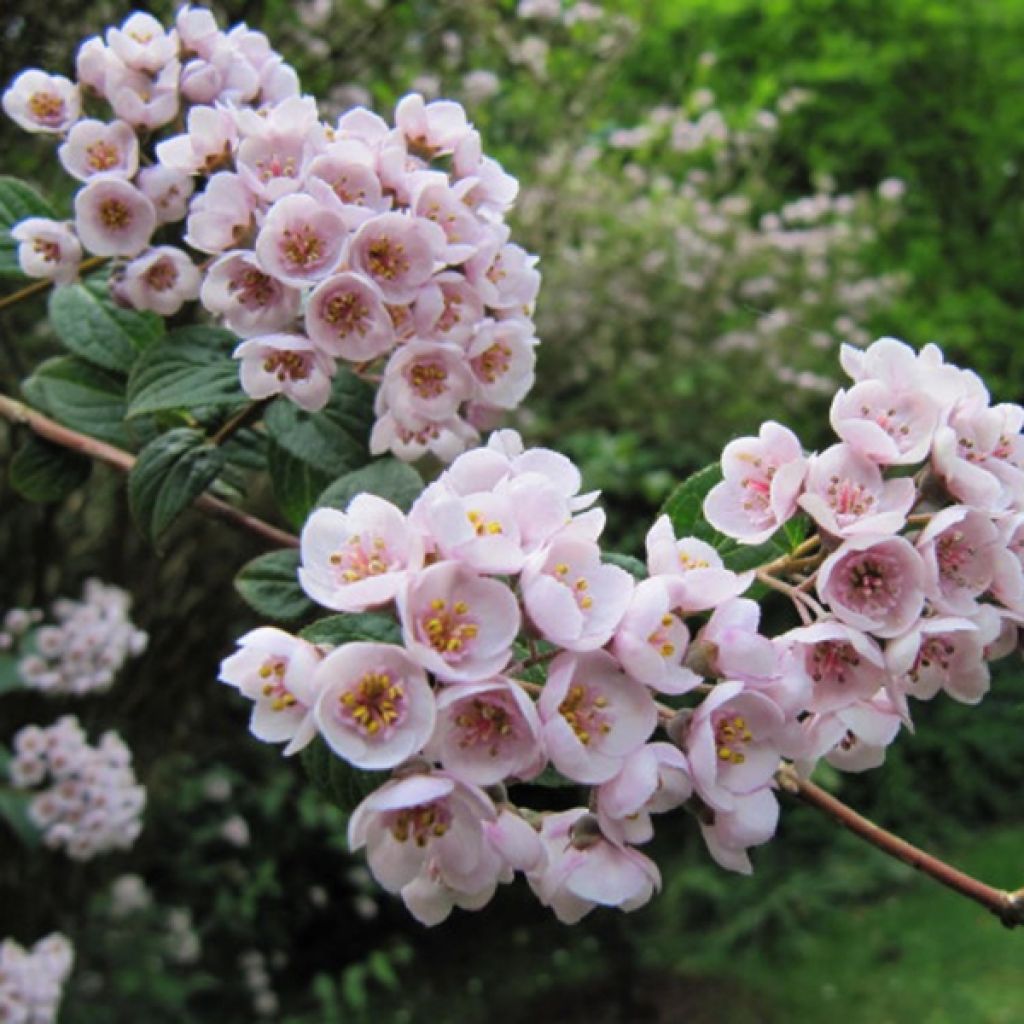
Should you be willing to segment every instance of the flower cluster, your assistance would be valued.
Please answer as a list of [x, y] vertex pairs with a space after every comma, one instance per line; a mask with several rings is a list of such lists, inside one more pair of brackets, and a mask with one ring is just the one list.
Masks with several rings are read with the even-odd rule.
[[97, 746], [90, 745], [75, 716], [64, 716], [51, 726], [43, 728], [32, 725], [22, 728], [14, 737], [14, 756], [8, 767], [11, 783], [22, 790], [46, 785], [32, 797], [28, 810], [30, 819], [41, 831], [47, 847], [65, 850], [72, 859], [87, 860], [100, 853], [132, 847], [141, 830], [141, 815], [145, 802], [145, 789], [137, 783], [132, 767], [131, 752], [116, 733], [109, 731], [102, 736]]
[[[352, 849], [366, 848], [372, 874], [426, 924], [443, 920], [454, 906], [477, 909], [518, 870], [561, 921], [575, 922], [597, 904], [632, 909], [646, 902], [660, 883], [657, 867], [636, 848], [653, 837], [652, 815], [684, 806], [696, 816], [711, 856], [726, 869], [750, 873], [749, 848], [772, 838], [779, 816], [777, 773], [787, 764], [806, 774], [820, 758], [845, 771], [874, 767], [909, 717], [909, 698], [930, 699], [940, 690], [973, 704], [989, 689], [988, 662], [1013, 650], [1024, 611], [1024, 408], [993, 404], [977, 376], [946, 363], [935, 345], [917, 352], [887, 338], [862, 351], [846, 346], [841, 359], [854, 384], [835, 395], [831, 418], [841, 442], [809, 456], [792, 433], [775, 422], [725, 448], [721, 481], [706, 494], [703, 524], [750, 545], [761, 544], [800, 515], [817, 530], [756, 570], [732, 571], [709, 541], [677, 534], [666, 515], [646, 535], [646, 575], [641, 580], [603, 558], [598, 541], [604, 518], [570, 461], [546, 449], [525, 449], [514, 431], [495, 432], [486, 447], [467, 452], [421, 494], [407, 515], [379, 496], [358, 494], [345, 511], [317, 509], [302, 530], [299, 582], [309, 597], [333, 612], [371, 616], [373, 639], [323, 646], [269, 627], [253, 630], [222, 664], [221, 678], [253, 701], [252, 733], [295, 753], [318, 736], [354, 769], [392, 774], [355, 809], [348, 829]], [[591, 789], [587, 805], [553, 814], [516, 806], [507, 786], [531, 781], [545, 770]], [[761, 634], [759, 603], [742, 596], [755, 580], [789, 596], [802, 622], [779, 636]], [[390, 622], [395, 642], [378, 640]]]
[[131, 599], [126, 591], [95, 579], [88, 579], [85, 584], [81, 601], [59, 598], [51, 608], [56, 624], [42, 625], [30, 632], [31, 627], [41, 622], [44, 613], [38, 609], [13, 609], [5, 616], [2, 637], [4, 649], [17, 648], [21, 654], [18, 664], [19, 674], [27, 687], [52, 694], [80, 695], [108, 690], [127, 658], [138, 656], [145, 650], [149, 636], [131, 622], [129, 615]]
[[40, 940], [28, 951], [13, 939], [7, 938], [0, 942], [0, 1019], [7, 1024], [55, 1024], [63, 986], [71, 972], [74, 956], [73, 946], [63, 934], [54, 933]]
[[[75, 277], [84, 251], [117, 261], [110, 284], [118, 301], [170, 317], [195, 298], [243, 340], [236, 349], [243, 389], [255, 400], [283, 394], [308, 411], [326, 405], [339, 359], [380, 384], [371, 448], [414, 460], [428, 450], [448, 460], [478, 438], [477, 429], [518, 405], [533, 383], [536, 338], [530, 317], [540, 281], [534, 258], [513, 242], [503, 217], [517, 195], [518, 183], [482, 152], [480, 137], [458, 103], [408, 95], [397, 104], [393, 125], [364, 108], [351, 109], [335, 123], [324, 123], [313, 98], [301, 95], [297, 76], [260, 34], [240, 25], [222, 33], [209, 11], [185, 6], [170, 31], [147, 13], [133, 13], [122, 26], [84, 42], [77, 56], [77, 83], [36, 70], [21, 73], [3, 96], [4, 110], [28, 131], [60, 136], [60, 163], [82, 186], [75, 198], [73, 224], [32, 217], [13, 228], [24, 273], [65, 282]], [[155, 234], [172, 225], [180, 245], [156, 244]], [[82, 117], [85, 103], [101, 104], [105, 119]]]

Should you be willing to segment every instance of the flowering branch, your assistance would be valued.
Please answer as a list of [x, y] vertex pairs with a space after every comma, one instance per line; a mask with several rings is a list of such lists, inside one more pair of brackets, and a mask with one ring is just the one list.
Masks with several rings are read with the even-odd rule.
[[859, 837], [885, 853], [922, 872], [943, 885], [980, 904], [996, 916], [1009, 928], [1024, 926], [1024, 889], [1010, 892], [990, 886], [960, 871], [941, 860], [880, 827], [813, 783], [800, 778], [792, 767], [788, 765], [779, 770], [776, 776], [781, 788], [821, 811]]
[[[0, 311], [13, 306], [37, 294], [43, 293], [53, 286], [55, 282], [53, 279], [42, 279], [32, 283], [15, 292], [0, 298]], [[108, 262], [108, 257], [94, 256], [86, 259], [81, 263], [79, 269], [80, 273], [85, 273]]]
[[[6, 396], [0, 395], [0, 416], [13, 423], [26, 426], [41, 438], [127, 473], [131, 471], [135, 463], [135, 456], [116, 447], [65, 427], [26, 405]], [[298, 540], [295, 536], [208, 494], [202, 494], [193, 504], [207, 515], [221, 519], [245, 530], [278, 547], [298, 547]]]

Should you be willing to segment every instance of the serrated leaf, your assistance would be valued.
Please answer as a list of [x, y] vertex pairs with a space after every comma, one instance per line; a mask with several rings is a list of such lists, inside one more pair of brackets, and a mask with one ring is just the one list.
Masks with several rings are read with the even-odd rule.
[[40, 844], [40, 833], [33, 824], [28, 813], [28, 808], [32, 798], [30, 794], [14, 790], [0, 788], [0, 817], [27, 847], [34, 848]]
[[224, 451], [208, 444], [202, 432], [188, 428], [177, 428], [157, 437], [142, 449], [128, 479], [128, 492], [132, 515], [143, 532], [154, 544], [174, 521], [215, 479], [224, 462]]
[[116, 376], [74, 356], [60, 356], [44, 361], [22, 385], [23, 393], [33, 406], [50, 415], [66, 426], [121, 447], [128, 447], [131, 441], [123, 423], [125, 406], [123, 382]]
[[295, 549], [283, 549], [259, 556], [246, 564], [235, 577], [234, 585], [240, 595], [253, 610], [271, 619], [282, 621], [293, 621], [301, 619], [311, 613], [314, 607], [313, 603], [304, 593], [298, 583], [297, 574], [299, 555]]
[[54, 212], [47, 200], [27, 183], [9, 176], [0, 176], [0, 276], [24, 277], [17, 258], [18, 243], [11, 237], [10, 230], [19, 222], [31, 217], [54, 218]]
[[369, 459], [368, 439], [373, 420], [373, 389], [344, 369], [339, 369], [333, 383], [331, 400], [326, 408], [316, 413], [305, 412], [285, 398], [279, 398], [269, 406], [264, 418], [264, 424], [271, 438], [294, 457], [333, 477], [337, 477], [363, 466]]
[[164, 319], [153, 313], [124, 309], [115, 304], [107, 292], [105, 280], [91, 280], [87, 283], [69, 285], [52, 291], [49, 302], [49, 318], [60, 339], [72, 352], [93, 363], [108, 370], [128, 372], [141, 352], [158, 340], [164, 333]]
[[336, 755], [319, 736], [301, 752], [300, 756], [304, 767], [311, 781], [329, 800], [347, 814], [352, 812], [365, 797], [379, 787], [386, 779], [385, 775], [358, 770]]
[[383, 643], [402, 644], [401, 628], [393, 618], [377, 613], [358, 613], [333, 615], [320, 619], [301, 630], [299, 636], [312, 643], [338, 646], [345, 643], [366, 641]]
[[603, 562], [614, 565], [627, 571], [637, 580], [645, 580], [648, 576], [647, 566], [640, 560], [633, 556], [615, 552], [604, 552], [601, 557]]
[[199, 407], [238, 408], [249, 402], [239, 383], [238, 364], [230, 355], [237, 338], [228, 331], [214, 327], [196, 326], [175, 330], [148, 348], [136, 361], [128, 382], [128, 417], [179, 409], [195, 409]]
[[318, 503], [318, 498], [329, 478], [324, 473], [308, 463], [298, 459], [272, 441], [268, 449], [270, 477], [276, 502], [282, 513], [293, 527], [301, 528], [311, 511]]
[[410, 465], [393, 458], [383, 458], [344, 475], [333, 482], [320, 494], [316, 502], [316, 507], [331, 507], [344, 510], [354, 496], [360, 493], [370, 493], [388, 500], [406, 512], [423, 490], [424, 486], [421, 476]]
[[9, 465], [9, 478], [14, 489], [29, 501], [52, 502], [60, 501], [86, 481], [91, 471], [91, 463], [89, 459], [32, 435], [15, 453]]

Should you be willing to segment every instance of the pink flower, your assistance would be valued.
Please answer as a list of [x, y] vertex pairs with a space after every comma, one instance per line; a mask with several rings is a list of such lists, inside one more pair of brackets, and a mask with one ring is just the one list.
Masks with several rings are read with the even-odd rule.
[[597, 788], [597, 810], [603, 834], [621, 843], [643, 843], [654, 837], [650, 814], [669, 811], [685, 803], [692, 794], [688, 763], [684, 754], [670, 742], [647, 743], [625, 759], [618, 774]]
[[298, 752], [311, 742], [317, 732], [312, 714], [317, 692], [315, 671], [321, 655], [313, 645], [273, 627], [262, 627], [245, 634], [237, 641], [240, 649], [221, 663], [219, 680], [239, 689], [242, 694], [255, 702], [249, 728], [258, 739], [273, 743], [289, 741], [284, 752], [286, 756]]
[[441, 228], [452, 245], [466, 247], [466, 257], [472, 254], [472, 249], [482, 236], [482, 223], [464, 199], [474, 185], [473, 181], [458, 182], [453, 188], [443, 179], [439, 180], [432, 174], [417, 191], [413, 204], [413, 209], [416, 215], [432, 221]]
[[720, 677], [754, 682], [771, 680], [779, 672], [779, 659], [773, 642], [759, 633], [760, 607], [755, 601], [741, 598], [732, 598], [717, 607], [709, 620], [701, 630], [695, 642], [713, 673]]
[[669, 516], [661, 515], [649, 531], [646, 540], [648, 570], [652, 576], [664, 576], [670, 588], [674, 606], [689, 614], [712, 608], [744, 592], [753, 580], [753, 572], [737, 574], [725, 568], [721, 558], [711, 545], [692, 537], [676, 539]]
[[476, 290], [468, 283], [463, 275], [455, 271], [445, 271], [434, 276], [430, 282], [422, 288], [417, 297], [413, 309], [413, 315], [417, 333], [421, 338], [463, 345], [468, 344], [484, 315], [484, 307]]
[[[286, 126], [283, 130], [244, 137], [237, 150], [236, 161], [239, 174], [249, 190], [263, 203], [272, 203], [301, 189], [306, 170], [315, 152], [315, 143], [301, 128]], [[290, 102], [303, 102], [299, 99]]]
[[701, 819], [700, 824], [702, 834], [712, 858], [723, 868], [750, 876], [753, 870], [747, 851], [749, 847], [768, 842], [775, 834], [779, 817], [779, 803], [771, 788], [765, 787], [753, 792], [735, 796], [731, 809], [717, 809], [710, 812], [708, 821]]
[[160, 246], [146, 251], [127, 266], [118, 287], [118, 294], [129, 301], [133, 308], [141, 310], [151, 310], [163, 316], [170, 316], [177, 312], [185, 302], [197, 299], [199, 292], [201, 274], [185, 252], [172, 246]]
[[384, 196], [380, 181], [374, 169], [375, 158], [371, 149], [364, 144], [353, 140], [343, 140], [330, 145], [325, 153], [319, 154], [310, 162], [307, 173], [310, 179], [319, 179], [329, 187], [345, 209], [345, 214], [350, 228], [354, 228], [374, 213], [383, 213], [389, 208], [389, 200]]
[[145, 12], [133, 12], [119, 28], [109, 28], [106, 34], [107, 44], [116, 56], [126, 65], [136, 70], [154, 73], [160, 70], [178, 55], [178, 41], [176, 33], [166, 31], [157, 19]]
[[69, 223], [55, 221], [45, 218], [28, 218], [17, 223], [11, 230], [10, 235], [18, 244], [18, 261], [22, 272], [28, 277], [49, 279], [59, 284], [65, 284], [76, 278], [82, 257], [81, 246]]
[[537, 257], [531, 255], [514, 243], [507, 243], [508, 227], [492, 228], [490, 236], [481, 242], [476, 253], [465, 264], [466, 277], [477, 289], [486, 306], [500, 310], [522, 310], [531, 308], [536, 299], [540, 283], [540, 273], [536, 269]]
[[420, 288], [430, 280], [436, 263], [444, 253], [446, 240], [443, 232], [429, 220], [395, 212], [381, 214], [364, 223], [353, 236], [349, 253], [349, 260], [353, 268], [372, 279], [388, 303], [406, 303], [415, 299]]
[[925, 567], [925, 592], [935, 608], [947, 614], [972, 616], [978, 608], [978, 598], [992, 586], [998, 562], [1007, 556], [1005, 550], [1000, 544], [997, 529], [989, 517], [978, 511], [964, 506], [951, 506], [937, 512], [918, 537], [916, 545]]
[[353, 853], [365, 846], [370, 869], [377, 881], [389, 892], [401, 892], [426, 869], [434, 876], [434, 880], [465, 894], [493, 888], [502, 865], [485, 833], [485, 824], [496, 822], [497, 814], [491, 799], [481, 790], [442, 772], [413, 775], [390, 781], [364, 799], [349, 818], [348, 843]]
[[58, 149], [58, 156], [66, 171], [80, 181], [86, 181], [98, 173], [129, 179], [134, 176], [138, 168], [138, 139], [132, 127], [123, 121], [115, 121], [109, 124], [95, 120], [80, 120], [71, 129], [65, 142]]
[[593, 784], [607, 781], [619, 772], [625, 758], [642, 746], [657, 724], [657, 711], [652, 698], [644, 686], [622, 672], [616, 660], [605, 651], [594, 651], [579, 655], [561, 654], [553, 660], [538, 703], [546, 752], [559, 772], [576, 781]]
[[530, 886], [542, 904], [551, 907], [559, 921], [568, 924], [577, 923], [596, 906], [618, 907], [627, 913], [646, 904], [661, 884], [660, 873], [653, 862], [637, 851], [612, 841], [601, 834], [597, 821], [584, 807], [544, 816], [540, 837], [546, 852], [542, 867], [526, 873]]
[[602, 563], [598, 545], [590, 541], [568, 535], [554, 539], [547, 547], [530, 558], [523, 568], [521, 584], [525, 609], [532, 622], [544, 638], [557, 645], [573, 651], [593, 651], [607, 643], [613, 636], [630, 602], [634, 587], [632, 575], [617, 566]]
[[889, 695], [880, 692], [869, 700], [863, 700], [844, 708], [808, 719], [804, 726], [808, 733], [809, 759], [813, 761], [823, 755], [828, 763], [842, 771], [859, 772], [878, 767], [884, 762], [886, 749], [898, 734], [903, 721], [899, 710]]
[[372, 770], [393, 768], [422, 749], [433, 731], [436, 714], [434, 697], [423, 671], [400, 647], [378, 643], [347, 643], [330, 652], [318, 666], [314, 684], [318, 694], [314, 714], [319, 731], [334, 752], [358, 768]]
[[153, 204], [156, 211], [158, 224], [178, 222], [185, 217], [188, 207], [188, 201], [195, 189], [190, 175], [157, 164], [142, 169], [136, 177], [136, 185], [140, 190]]
[[221, 316], [229, 329], [244, 338], [285, 330], [292, 325], [299, 311], [301, 292], [284, 284], [262, 270], [251, 251], [241, 250], [226, 253], [215, 261], [204, 276], [200, 293], [202, 303], [209, 311]]
[[511, 319], [499, 321], [486, 321], [478, 327], [469, 345], [467, 352], [475, 379], [477, 400], [502, 409], [515, 409], [534, 385], [537, 340], [532, 333], [532, 325], [520, 320]]
[[963, 404], [951, 415], [948, 425], [940, 428], [936, 433], [933, 449], [933, 467], [952, 495], [965, 504], [995, 512], [1024, 505], [1024, 442], [1020, 434], [1024, 419], [1024, 407], [1007, 403], [987, 408], [976, 404]]
[[389, 451], [399, 458], [408, 462], [416, 461], [429, 452], [443, 462], [449, 462], [479, 440], [479, 434], [471, 425], [454, 415], [440, 422], [435, 422], [423, 417], [404, 415], [400, 418], [384, 407], [378, 411], [378, 417], [371, 431], [370, 452], [375, 456]]
[[512, 777], [523, 780], [530, 780], [543, 769], [546, 759], [540, 743], [541, 724], [532, 700], [520, 686], [503, 676], [485, 682], [448, 685], [439, 695], [437, 727], [427, 751], [429, 756], [440, 761], [446, 770], [456, 777], [481, 786], [492, 785]]
[[803, 493], [798, 500], [799, 506], [810, 515], [821, 528], [833, 536], [846, 537], [867, 534], [894, 533], [901, 529], [916, 498], [916, 488], [912, 479], [904, 477], [883, 482], [881, 471], [876, 464], [857, 454], [851, 446], [841, 443], [810, 459]]
[[106, 97], [115, 115], [136, 128], [151, 131], [169, 123], [177, 116], [179, 108], [178, 82], [180, 67], [177, 60], [172, 60], [159, 71], [155, 79], [145, 73], [123, 66], [108, 65], [105, 82]]
[[927, 457], [938, 421], [938, 408], [933, 398], [923, 390], [909, 390], [907, 381], [902, 382], [903, 391], [894, 384], [875, 379], [868, 379], [857, 384], [848, 391], [840, 388], [833, 401], [830, 413], [830, 422], [837, 435], [859, 455], [885, 466], [921, 463]]
[[1016, 612], [1024, 612], [1024, 514], [1015, 514], [1002, 517], [997, 524], [1002, 547], [995, 561], [995, 570], [992, 583], [992, 594], [1006, 607]]
[[479, 576], [456, 562], [439, 562], [416, 574], [398, 596], [398, 607], [406, 646], [413, 658], [444, 682], [477, 682], [498, 675], [509, 661], [512, 643], [519, 630], [520, 616], [518, 604], [512, 592], [504, 583]]
[[50, 75], [40, 70], [30, 69], [20, 73], [3, 94], [2, 101], [3, 111], [22, 128], [30, 133], [63, 134], [79, 119], [81, 108], [81, 100], [78, 87], [62, 76]]
[[981, 606], [980, 613], [973, 621], [965, 618], [941, 617], [921, 620], [913, 629], [887, 644], [886, 663], [901, 689], [909, 695], [924, 700], [931, 699], [942, 689], [962, 703], [977, 704], [990, 688], [990, 673], [985, 658], [985, 647], [998, 637], [1001, 626], [1000, 616], [989, 606]]
[[385, 368], [379, 399], [402, 420], [421, 418], [434, 422], [442, 422], [455, 415], [460, 404], [472, 394], [473, 384], [462, 350], [453, 345], [415, 340], [397, 348]]
[[253, 202], [237, 175], [229, 172], [219, 172], [211, 177], [202, 193], [193, 198], [190, 205], [184, 240], [188, 245], [203, 252], [216, 255], [242, 244], [251, 229]]
[[302, 530], [301, 543], [302, 563], [298, 571], [299, 583], [312, 599], [330, 609], [343, 612], [360, 612], [393, 600], [406, 581], [410, 570], [416, 571], [422, 564], [423, 554], [420, 542], [410, 529], [402, 512], [388, 501], [371, 494], [354, 496], [345, 512], [327, 508], [316, 509], [309, 517]]
[[924, 600], [925, 569], [919, 554], [905, 538], [866, 534], [848, 539], [821, 564], [816, 585], [821, 600], [827, 603], [840, 620], [858, 629], [886, 638], [899, 635], [920, 617]]
[[710, 524], [720, 532], [750, 544], [762, 543], [796, 512], [796, 501], [805, 475], [807, 462], [803, 455], [799, 440], [792, 432], [770, 420], [762, 426], [758, 437], [739, 438], [728, 443], [723, 451], [721, 462], [724, 480], [709, 491], [704, 503], [704, 514]]
[[334, 275], [319, 283], [310, 296], [305, 313], [306, 332], [318, 347], [335, 357], [358, 363], [372, 360], [390, 351], [396, 343], [394, 327], [379, 290], [370, 280], [358, 274], [346, 272]]
[[274, 204], [264, 220], [255, 244], [256, 256], [264, 270], [288, 284], [299, 287], [318, 281], [328, 276], [339, 264], [348, 232], [340, 215], [306, 194], [285, 195]]
[[147, 246], [156, 227], [156, 213], [151, 201], [136, 188], [120, 178], [97, 174], [77, 194], [74, 201], [76, 230], [85, 248], [99, 256], [136, 256]]
[[397, 128], [403, 133], [412, 149], [430, 157], [443, 153], [451, 153], [470, 130], [464, 109], [457, 102], [442, 100], [426, 103], [421, 95], [413, 93], [402, 98], [395, 108], [395, 120]]
[[319, 352], [308, 339], [301, 335], [280, 333], [262, 336], [245, 341], [234, 350], [233, 357], [241, 360], [240, 377], [243, 389], [252, 399], [263, 399], [278, 394], [284, 394], [307, 412], [315, 412], [323, 408], [329, 399], [334, 366], [333, 360]]
[[861, 631], [835, 621], [821, 621], [810, 626], [792, 630], [782, 636], [781, 641], [794, 655], [793, 670], [807, 678], [810, 690], [805, 707], [813, 712], [831, 712], [872, 697], [880, 690], [887, 678], [883, 653], [875, 641]]
[[700, 684], [702, 677], [683, 665], [689, 642], [689, 631], [680, 618], [672, 613], [670, 592], [663, 578], [656, 577], [641, 581], [635, 587], [628, 607], [618, 627], [612, 643], [612, 651], [628, 674], [648, 687], [665, 694], [682, 694], [690, 691]]
[[685, 734], [685, 750], [688, 755], [694, 787], [703, 800], [716, 810], [732, 811], [736, 805], [736, 797], [752, 793], [768, 784], [780, 764], [779, 739], [784, 725], [783, 713], [772, 700], [738, 682], [719, 683], [692, 714]]
[[210, 175], [229, 162], [238, 143], [238, 132], [236, 122], [230, 111], [219, 107], [205, 106], [195, 106], [190, 109], [187, 120], [187, 132], [165, 139], [156, 145], [157, 158], [161, 165], [190, 175], [198, 173]]

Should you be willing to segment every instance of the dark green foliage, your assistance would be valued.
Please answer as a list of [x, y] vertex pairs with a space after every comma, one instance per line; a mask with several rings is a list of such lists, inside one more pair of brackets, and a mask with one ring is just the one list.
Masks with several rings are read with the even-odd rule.
[[361, 468], [342, 476], [331, 484], [321, 493], [316, 502], [317, 507], [331, 507], [344, 510], [357, 494], [367, 492], [388, 500], [406, 512], [424, 488], [423, 480], [412, 466], [390, 457], [377, 460]]
[[87, 479], [92, 467], [89, 459], [33, 436], [28, 438], [15, 454], [10, 463], [9, 472], [11, 484], [23, 497], [35, 502], [51, 502], [60, 501], [77, 488]]
[[290, 622], [306, 618], [313, 610], [313, 603], [300, 588], [297, 577], [299, 558], [298, 551], [291, 549], [285, 549], [258, 556], [242, 567], [235, 577], [235, 588], [250, 607], [260, 615], [274, 621]]
[[17, 244], [10, 236], [10, 229], [20, 221], [30, 217], [53, 217], [53, 210], [44, 198], [33, 188], [25, 182], [6, 176], [0, 176], [0, 277], [22, 277], [17, 257]]

